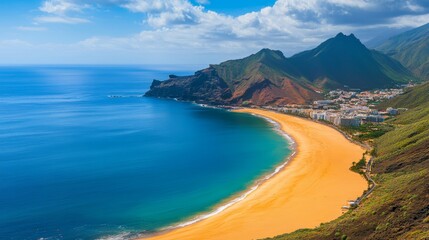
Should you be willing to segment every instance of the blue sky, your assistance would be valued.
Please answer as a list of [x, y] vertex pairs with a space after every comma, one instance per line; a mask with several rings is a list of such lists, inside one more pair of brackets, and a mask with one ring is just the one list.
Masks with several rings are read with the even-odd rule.
[[0, 64], [176, 64], [180, 63], [199, 64], [215, 63], [232, 58], [244, 57], [262, 48], [278, 49], [289, 55], [314, 47], [324, 40], [335, 35], [339, 32], [354, 33], [364, 41], [393, 32], [419, 26], [429, 22], [429, 1], [424, 0], [239, 0], [82, 0], [1, 0], [0, 5], [0, 50], [2, 54]]

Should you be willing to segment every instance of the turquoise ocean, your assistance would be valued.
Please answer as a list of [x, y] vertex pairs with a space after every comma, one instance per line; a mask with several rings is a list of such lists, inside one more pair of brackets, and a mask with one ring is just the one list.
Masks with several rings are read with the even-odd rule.
[[288, 141], [278, 132], [273, 124], [261, 118], [246, 114], [233, 113], [226, 110], [202, 107], [195, 104], [170, 100], [142, 97], [153, 79], [167, 79], [169, 74], [183, 75], [192, 73], [192, 67], [176, 66], [1, 66], [0, 71], [0, 239], [6, 240], [107, 239], [126, 239], [182, 223], [219, 208], [227, 200], [240, 196], [259, 179], [273, 172], [291, 153]]

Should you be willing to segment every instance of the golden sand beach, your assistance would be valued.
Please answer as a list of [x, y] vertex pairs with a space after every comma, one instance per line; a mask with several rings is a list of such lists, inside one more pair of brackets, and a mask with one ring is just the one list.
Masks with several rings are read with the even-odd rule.
[[353, 161], [357, 162], [366, 150], [348, 140], [339, 132], [330, 127], [300, 118], [264, 110], [254, 109], [241, 109], [236, 112], [256, 114], [273, 120], [280, 124], [282, 130], [295, 140], [297, 152], [295, 156], [285, 168], [276, 175], [262, 184], [258, 189], [250, 194], [243, 200], [233, 205], [222, 212], [209, 218], [188, 226], [170, 231], [150, 238], [155, 240], [213, 240], [217, 239], [222, 240], [245, 240], [271, 237], [303, 228], [312, 228], [339, 217], [342, 213], [341, 206], [346, 205], [347, 200], [356, 199], [367, 187], [367, 182], [363, 177], [349, 170]]

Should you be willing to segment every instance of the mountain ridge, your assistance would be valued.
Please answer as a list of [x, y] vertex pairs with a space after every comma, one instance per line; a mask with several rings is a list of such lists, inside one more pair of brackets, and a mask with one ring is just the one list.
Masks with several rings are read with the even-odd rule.
[[340, 32], [333, 38], [329, 39], [313, 49], [300, 53], [288, 58], [280, 51], [265, 48], [256, 53], [244, 58], [226, 61], [219, 64], [212, 64], [208, 68], [198, 71], [194, 75], [180, 77], [174, 76], [165, 81], [155, 80], [145, 96], [156, 97], [176, 98], [182, 100], [193, 101], [213, 104], [238, 105], [248, 104], [261, 105], [267, 105], [306, 104], [324, 97], [320, 94], [326, 90], [341, 88], [352, 88], [369, 89], [389, 87], [416, 80], [408, 70], [395, 60], [376, 51], [367, 49], [353, 34], [347, 36]]
[[409, 69], [415, 74], [419, 77], [425, 80], [429, 80], [429, 23], [419, 27], [394, 36], [385, 41], [379, 45], [374, 48], [394, 58], [400, 62]]

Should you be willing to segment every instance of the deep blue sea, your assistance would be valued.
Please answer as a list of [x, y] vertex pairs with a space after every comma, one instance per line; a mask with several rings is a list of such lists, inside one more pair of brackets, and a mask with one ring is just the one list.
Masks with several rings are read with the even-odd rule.
[[[175, 224], [211, 210], [218, 204], [251, 186], [257, 179], [274, 170], [290, 152], [286, 140], [275, 131], [272, 124], [254, 116], [201, 107], [195, 104], [160, 99], [140, 97], [149, 87], [152, 79], [166, 79], [169, 74], [191, 74], [194, 69], [179, 70], [183, 67], [165, 67], [161, 68], [138, 66], [2, 66], [0, 70], [0, 240], [71, 239], [101, 239], [114, 236], [118, 238], [155, 230]], [[123, 96], [109, 99], [109, 95]]]

